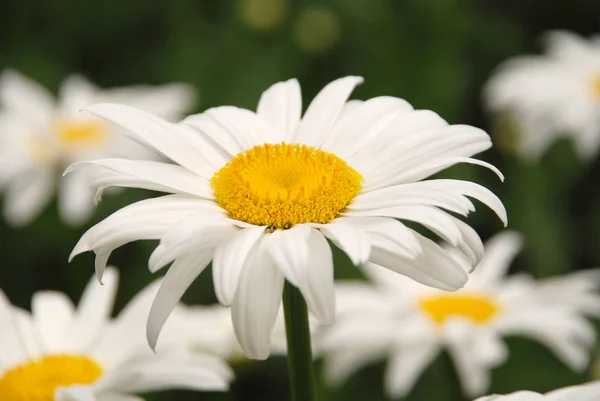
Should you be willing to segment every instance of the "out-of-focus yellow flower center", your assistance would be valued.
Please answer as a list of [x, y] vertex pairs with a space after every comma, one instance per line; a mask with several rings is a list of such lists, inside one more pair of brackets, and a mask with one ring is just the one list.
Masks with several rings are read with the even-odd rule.
[[50, 355], [37, 360], [33, 360], [17, 366], [5, 372], [0, 378], [0, 399], [8, 401], [53, 401], [56, 388], [74, 385], [88, 385], [93, 383], [102, 375], [102, 369], [96, 362], [86, 357], [65, 355]]
[[595, 77], [592, 84], [592, 89], [596, 97], [600, 100], [600, 73], [598, 73]]
[[433, 321], [440, 325], [444, 323], [448, 318], [455, 317], [463, 317], [471, 320], [476, 323], [487, 323], [498, 311], [498, 305], [494, 300], [487, 296], [480, 294], [472, 294], [474, 293], [464, 294], [459, 293], [457, 294], [441, 294], [425, 298], [419, 301], [420, 306], [429, 316]]
[[66, 148], [94, 148], [103, 144], [107, 138], [106, 122], [99, 119], [84, 120], [80, 121], [69, 119], [59, 119], [54, 122], [54, 130], [61, 145]]
[[237, 155], [216, 173], [211, 180], [217, 203], [228, 212], [232, 218], [257, 225], [264, 225], [274, 228], [288, 228], [295, 224], [310, 222], [325, 223], [337, 217], [339, 213], [361, 189], [362, 176], [344, 161], [333, 154], [306, 145], [281, 143], [260, 145]]

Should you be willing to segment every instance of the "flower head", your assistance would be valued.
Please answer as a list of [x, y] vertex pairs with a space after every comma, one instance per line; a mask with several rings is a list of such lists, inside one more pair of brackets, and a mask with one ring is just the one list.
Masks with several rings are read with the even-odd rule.
[[506, 112], [516, 121], [518, 136], [516, 148], [523, 156], [534, 159], [538, 158], [559, 136], [569, 135], [574, 141], [574, 145], [581, 157], [588, 158], [596, 154], [600, 145], [600, 42], [597, 37], [587, 40], [572, 33], [563, 31], [557, 31], [546, 34], [547, 52], [542, 56], [522, 56], [506, 62], [490, 80], [487, 86], [485, 95], [489, 108], [497, 112]]
[[138, 86], [105, 90], [97, 88], [81, 76], [70, 76], [63, 83], [56, 101], [46, 89], [15, 71], [7, 70], [0, 77], [0, 187], [5, 193], [4, 217], [9, 223], [17, 226], [27, 224], [36, 217], [50, 200], [58, 185], [58, 205], [61, 216], [67, 223], [78, 224], [86, 220], [93, 210], [93, 194], [87, 182], [93, 178], [85, 174], [74, 174], [59, 181], [60, 175], [66, 166], [76, 161], [102, 157], [122, 157], [157, 158], [156, 154], [139, 145], [117, 132], [116, 126], [91, 114], [78, 112], [84, 107], [102, 101], [114, 101], [138, 107], [169, 119], [178, 118], [193, 102], [193, 90], [184, 84], [173, 84], [156, 87]]
[[136, 296], [116, 319], [110, 317], [117, 286], [117, 271], [109, 268], [104, 276], [105, 286], [101, 287], [93, 280], [89, 283], [76, 309], [65, 294], [52, 291], [37, 292], [33, 297], [31, 313], [11, 305], [0, 290], [0, 320], [2, 324], [2, 340], [0, 344], [0, 393], [4, 399], [12, 401], [56, 401], [81, 400], [115, 401], [131, 398], [133, 393], [178, 388], [201, 390], [226, 390], [232, 377], [231, 369], [220, 359], [213, 356], [190, 352], [181, 346], [182, 328], [176, 318], [171, 321], [170, 333], [154, 355], [147, 346], [141, 323], [147, 313], [158, 285], [150, 285]]
[[536, 281], [525, 275], [505, 276], [510, 263], [522, 245], [520, 236], [512, 232], [502, 232], [486, 243], [485, 257], [462, 290], [452, 293], [435, 290], [369, 266], [365, 270], [375, 284], [359, 283], [340, 284], [338, 290], [338, 321], [322, 337], [319, 346], [325, 356], [326, 374], [332, 382], [339, 383], [369, 362], [384, 358], [388, 359], [385, 383], [387, 392], [394, 397], [408, 393], [419, 376], [443, 349], [447, 349], [455, 364], [465, 392], [470, 396], [482, 395], [489, 387], [489, 370], [504, 362], [508, 351], [501, 337], [508, 335], [522, 335], [530, 337], [547, 346], [566, 364], [576, 370], [584, 369], [589, 364], [589, 349], [595, 341], [594, 329], [585, 316], [600, 316], [600, 295], [596, 291], [600, 285], [600, 270], [592, 270], [560, 277]]
[[543, 395], [539, 393], [528, 391], [520, 391], [506, 395], [492, 395], [479, 398], [474, 401], [594, 401], [600, 398], [600, 382], [594, 382], [586, 384], [568, 387], [552, 391]]
[[[249, 358], [267, 358], [270, 349], [269, 340], [280, 306], [284, 279], [300, 289], [313, 316], [326, 325], [333, 322], [335, 313], [334, 279], [332, 253], [326, 238], [345, 252], [356, 265], [371, 262], [437, 288], [456, 290], [465, 284], [468, 271], [479, 262], [484, 247], [474, 229], [444, 210], [466, 215], [475, 208], [468, 195], [490, 206], [504, 222], [507, 218], [501, 201], [487, 189], [473, 182], [446, 179], [419, 181], [458, 162], [481, 164], [499, 173], [493, 166], [469, 157], [492, 146], [487, 133], [470, 126], [450, 126], [432, 111], [415, 111], [404, 99], [379, 97], [363, 102], [346, 100], [361, 78], [348, 76], [330, 83], [316, 96], [301, 119], [301, 97], [299, 83], [294, 79], [273, 85], [261, 97], [257, 112], [231, 107], [217, 107], [189, 117], [178, 124], [170, 124], [150, 114], [125, 106], [106, 104], [93, 105], [87, 110], [129, 129], [129, 135], [171, 159], [175, 164], [121, 159], [104, 159], [74, 164], [66, 172], [84, 169], [94, 172], [99, 195], [108, 186], [128, 186], [160, 190], [171, 194], [138, 202], [120, 210], [86, 232], [71, 254], [92, 250], [96, 253], [96, 267], [99, 278], [112, 250], [128, 242], [140, 239], [161, 239], [148, 264], [153, 273], [172, 262], [153, 307], [148, 324], [149, 343], [154, 344], [171, 307], [212, 260], [215, 291], [221, 304], [230, 305], [236, 336]], [[454, 260], [447, 251], [407, 226], [400, 219], [420, 223], [463, 252], [468, 260]]]

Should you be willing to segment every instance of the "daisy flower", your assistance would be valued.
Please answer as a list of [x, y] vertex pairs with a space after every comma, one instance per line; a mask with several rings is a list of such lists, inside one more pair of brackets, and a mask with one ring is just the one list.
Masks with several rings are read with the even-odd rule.
[[94, 207], [93, 194], [88, 183], [92, 178], [85, 174], [74, 174], [59, 181], [60, 175], [66, 166], [76, 161], [104, 157], [135, 157], [156, 159], [157, 155], [118, 133], [116, 127], [97, 117], [87, 113], [79, 113], [81, 108], [97, 102], [112, 101], [132, 105], [169, 119], [179, 118], [190, 106], [194, 98], [192, 88], [182, 84], [174, 84], [155, 87], [147, 86], [136, 86], [106, 90], [99, 89], [80, 76], [70, 76], [63, 82], [56, 100], [45, 88], [15, 71], [5, 70], [0, 77], [0, 190], [4, 191], [4, 218], [10, 225], [23, 226], [35, 219], [58, 191], [58, 207], [62, 219], [69, 224], [80, 224], [89, 218]]
[[443, 349], [447, 350], [454, 362], [466, 394], [473, 397], [483, 394], [489, 387], [490, 369], [503, 363], [507, 356], [508, 351], [501, 337], [509, 335], [527, 336], [545, 345], [572, 369], [581, 370], [589, 364], [589, 350], [596, 338], [593, 326], [586, 320], [585, 315], [600, 316], [600, 296], [596, 291], [600, 283], [600, 270], [593, 270], [537, 281], [526, 275], [505, 276], [510, 263], [521, 247], [521, 236], [512, 232], [502, 232], [486, 243], [485, 257], [462, 290], [452, 293], [435, 290], [369, 266], [364, 268], [375, 284], [359, 283], [339, 284], [338, 293], [339, 314], [336, 325], [329, 328], [319, 341], [324, 354], [326, 375], [333, 384], [342, 382], [364, 365], [383, 358], [388, 360], [385, 378], [386, 393], [394, 397], [404, 396], [409, 392], [420, 375]]
[[600, 382], [594, 382], [586, 384], [568, 387], [552, 391], [543, 395], [539, 393], [528, 391], [520, 391], [506, 395], [492, 395], [479, 398], [474, 401], [594, 401], [600, 399]]
[[517, 124], [517, 137], [516, 149], [525, 157], [536, 160], [559, 136], [570, 136], [574, 141], [575, 149], [582, 158], [589, 158], [597, 153], [600, 142], [600, 37], [593, 37], [587, 40], [567, 31], [549, 32], [545, 37], [546, 54], [542, 56], [520, 56], [503, 64], [487, 84], [485, 95], [489, 108], [496, 112], [506, 112]]
[[2, 326], [0, 337], [0, 393], [3, 399], [14, 401], [143, 401], [133, 393], [172, 389], [185, 389], [219, 391], [226, 390], [232, 377], [231, 369], [219, 358], [191, 352], [180, 346], [181, 327], [175, 316], [170, 321], [169, 334], [161, 342], [157, 355], [151, 352], [146, 342], [140, 317], [146, 315], [157, 286], [152, 284], [139, 293], [115, 320], [110, 318], [117, 287], [117, 270], [107, 269], [104, 279], [106, 286], [100, 286], [91, 279], [76, 309], [66, 294], [53, 291], [38, 292], [33, 296], [31, 313], [11, 305], [0, 290], [0, 319]]
[[[171, 308], [211, 261], [216, 295], [221, 304], [230, 305], [235, 333], [248, 358], [263, 359], [269, 355], [271, 333], [280, 307], [284, 280], [299, 288], [313, 316], [324, 324], [332, 324], [335, 314], [334, 274], [331, 250], [327, 239], [344, 251], [357, 266], [369, 261], [428, 285], [455, 291], [467, 282], [467, 271], [478, 263], [484, 250], [476, 231], [446, 211], [466, 215], [475, 208], [468, 195], [488, 205], [506, 222], [505, 210], [499, 199], [486, 188], [475, 183], [450, 179], [420, 180], [459, 162], [483, 165], [499, 173], [493, 166], [469, 157], [492, 146], [488, 135], [478, 128], [449, 124], [432, 111], [416, 111], [404, 100], [391, 97], [377, 97], [364, 102], [346, 100], [361, 78], [350, 76], [331, 82], [316, 96], [301, 119], [301, 92], [295, 79], [273, 85], [262, 95], [256, 112], [229, 106], [213, 108], [174, 125], [141, 110], [117, 104], [97, 104], [86, 110], [128, 129], [129, 135], [172, 160], [174, 164], [124, 159], [104, 159], [73, 164], [66, 173], [81, 169], [94, 172], [99, 195], [108, 186], [140, 187], [171, 193], [127, 206], [85, 232], [70, 256], [92, 250], [96, 253], [96, 268], [99, 278], [111, 252], [122, 244], [141, 239], [161, 239], [148, 262], [152, 273], [172, 262], [150, 313], [148, 328], [149, 343], [153, 345]], [[455, 261], [447, 251], [402, 223], [399, 219], [423, 224], [469, 257], [466, 261]]]

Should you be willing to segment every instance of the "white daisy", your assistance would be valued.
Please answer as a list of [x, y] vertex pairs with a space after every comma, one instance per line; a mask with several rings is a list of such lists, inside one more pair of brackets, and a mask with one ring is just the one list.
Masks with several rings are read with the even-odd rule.
[[600, 382], [594, 382], [586, 384], [568, 387], [552, 391], [543, 395], [539, 393], [528, 391], [520, 391], [506, 395], [492, 395], [479, 398], [474, 401], [595, 401], [600, 399]]
[[[218, 304], [208, 305], [180, 306], [174, 311], [176, 324], [170, 324], [171, 316], [161, 332], [161, 341], [165, 342], [165, 338], [177, 337], [179, 341], [184, 341], [187, 347], [195, 351], [212, 353], [226, 360], [231, 364], [248, 362], [244, 352], [236, 337], [232, 322], [230, 308]], [[278, 314], [274, 328], [271, 334], [271, 354], [278, 355], [287, 355], [287, 347], [283, 307]], [[320, 327], [312, 318], [310, 328]], [[180, 330], [179, 335], [173, 336], [173, 330]]]
[[536, 159], [560, 136], [569, 136], [573, 138], [576, 149], [581, 157], [588, 158], [596, 154], [600, 145], [600, 36], [586, 40], [571, 32], [557, 31], [546, 34], [547, 55], [541, 56], [521, 56], [509, 61], [502, 65], [486, 86], [485, 96], [489, 107], [494, 111], [508, 112], [518, 125], [517, 129], [518, 135], [516, 148], [525, 157]]
[[463, 289], [453, 294], [432, 289], [367, 265], [365, 269], [375, 284], [362, 283], [340, 284], [338, 290], [338, 317], [336, 325], [329, 328], [320, 341], [319, 346], [325, 354], [325, 373], [332, 383], [340, 383], [367, 363], [384, 358], [388, 359], [385, 381], [386, 392], [395, 397], [407, 394], [421, 374], [443, 349], [447, 349], [455, 364], [465, 392], [468, 396], [479, 396], [488, 389], [490, 369], [503, 363], [508, 351], [501, 337], [507, 335], [522, 335], [530, 337], [544, 344], [566, 364], [576, 370], [584, 369], [589, 364], [589, 350], [595, 340], [595, 332], [585, 315], [600, 316], [600, 296], [596, 291], [600, 284], [600, 269], [537, 281], [526, 275], [505, 276], [508, 266], [520, 248], [522, 242], [518, 234], [504, 231], [486, 243], [484, 258]]
[[99, 286], [94, 278], [90, 281], [76, 309], [65, 294], [53, 291], [38, 292], [33, 296], [31, 313], [12, 306], [0, 290], [0, 320], [2, 327], [0, 334], [0, 393], [5, 401], [142, 401], [135, 393], [177, 388], [184, 389], [221, 391], [227, 389], [232, 376], [231, 370], [220, 358], [188, 352], [179, 340], [186, 335], [176, 317], [169, 322], [171, 335], [165, 337], [156, 355], [148, 348], [143, 330], [143, 323], [158, 285], [150, 285], [136, 296], [114, 320], [110, 318], [117, 287], [117, 271], [109, 268], [104, 276], [105, 286]]
[[[432, 111], [415, 111], [404, 99], [379, 97], [363, 102], [346, 100], [355, 86], [363, 81], [358, 77], [346, 77], [330, 83], [317, 95], [301, 119], [301, 97], [299, 83], [294, 79], [276, 84], [263, 93], [256, 112], [234, 107], [216, 107], [174, 125], [135, 108], [112, 104], [91, 105], [87, 110], [129, 129], [129, 135], [168, 157], [176, 164], [120, 159], [104, 159], [72, 165], [67, 172], [83, 169], [90, 170], [98, 177], [93, 183], [99, 193], [108, 186], [142, 187], [172, 193], [166, 196], [145, 200], [121, 209], [86, 232], [75, 247], [70, 257], [92, 249], [96, 254], [96, 267], [99, 278], [112, 250], [130, 241], [155, 238], [161, 241], [148, 262], [153, 273], [172, 262], [147, 322], [149, 341], [153, 345], [172, 306], [211, 261], [215, 290], [220, 303], [230, 305], [236, 335], [248, 358], [262, 359], [268, 357], [270, 336], [280, 307], [284, 278], [300, 289], [312, 314], [325, 325], [333, 322], [335, 313], [333, 261], [327, 238], [349, 255], [356, 266], [369, 261], [434, 287], [455, 291], [467, 281], [466, 271], [479, 262], [484, 247], [474, 229], [444, 210], [466, 215], [475, 208], [468, 196], [484, 202], [506, 222], [505, 210], [499, 199], [487, 189], [475, 183], [448, 179], [418, 181], [454, 164], [463, 162], [483, 165], [501, 174], [491, 165], [468, 157], [492, 146], [488, 134], [471, 126], [450, 126]], [[424, 225], [465, 253], [470, 260], [457, 262], [436, 243], [410, 229], [397, 219], [410, 220]]]
[[94, 207], [92, 199], [93, 195], [88, 183], [91, 178], [86, 174], [74, 174], [59, 181], [60, 175], [66, 166], [76, 161], [102, 157], [156, 158], [157, 155], [116, 132], [116, 127], [88, 113], [79, 113], [80, 109], [93, 103], [109, 101], [132, 105], [169, 119], [179, 118], [190, 106], [194, 98], [192, 88], [182, 84], [174, 84], [155, 87], [141, 86], [104, 90], [97, 88], [80, 76], [69, 76], [62, 85], [57, 100], [43, 87], [13, 70], [5, 70], [0, 77], [0, 189], [4, 190], [4, 216], [7, 222], [16, 226], [22, 226], [32, 221], [43, 209], [58, 189], [58, 205], [61, 216], [67, 223], [78, 224], [88, 219]]

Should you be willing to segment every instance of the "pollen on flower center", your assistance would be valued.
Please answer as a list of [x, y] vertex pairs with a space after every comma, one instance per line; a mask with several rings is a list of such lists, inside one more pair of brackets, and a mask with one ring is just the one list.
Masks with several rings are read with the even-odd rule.
[[490, 320], [498, 311], [498, 306], [494, 300], [484, 295], [478, 294], [441, 294], [435, 296], [424, 298], [420, 300], [419, 305], [434, 322], [440, 325], [444, 323], [447, 318], [454, 317], [463, 317], [471, 320], [476, 323], [484, 323]]
[[85, 385], [94, 383], [102, 374], [102, 368], [94, 361], [85, 356], [52, 355], [24, 363], [6, 371], [0, 378], [0, 394], [2, 400], [19, 401], [53, 401], [56, 388], [78, 384]]
[[78, 147], [91, 148], [99, 146], [106, 141], [106, 122], [99, 119], [84, 120], [82, 121], [67, 119], [59, 119], [54, 122], [54, 131], [60, 144], [65, 147], [69, 148]]
[[339, 213], [361, 189], [362, 176], [344, 161], [335, 155], [306, 145], [281, 143], [260, 145], [237, 155], [216, 173], [211, 180], [217, 203], [223, 208], [227, 210], [232, 218], [257, 225], [264, 225], [274, 228], [288, 228], [294, 224], [310, 222], [325, 223], [337, 217]]

